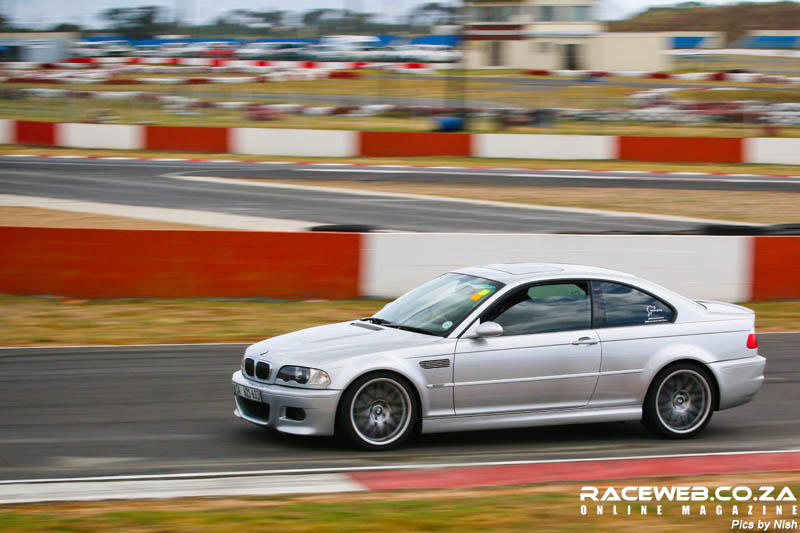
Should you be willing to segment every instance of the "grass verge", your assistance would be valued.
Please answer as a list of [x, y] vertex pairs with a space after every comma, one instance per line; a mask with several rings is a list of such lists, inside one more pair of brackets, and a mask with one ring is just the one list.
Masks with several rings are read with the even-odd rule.
[[[591, 482], [550, 485], [436, 490], [422, 492], [405, 492], [350, 493], [325, 496], [262, 498], [191, 499], [86, 503], [30, 504], [0, 507], [0, 530], [10, 533], [64, 531], [122, 531], [159, 532], [163, 531], [321, 533], [332, 532], [419, 531], [490, 532], [571, 531], [659, 532], [674, 531], [730, 531], [733, 519], [770, 521], [771, 527], [775, 519], [793, 520], [792, 502], [783, 502], [780, 516], [774, 503], [753, 505], [752, 515], [747, 515], [748, 507], [744, 502], [706, 502], [706, 515], [700, 515], [701, 503], [691, 502], [689, 516], [682, 515], [682, 508], [687, 502], [662, 502], [659, 516], [656, 502], [648, 502], [646, 516], [641, 515], [641, 503], [632, 504], [629, 516], [627, 503], [603, 503], [603, 515], [597, 515], [597, 502], [587, 506], [586, 514], [582, 516], [579, 497], [582, 485], [599, 486], [601, 495], [609, 483]], [[749, 487], [754, 494], [761, 494], [759, 487], [764, 485], [777, 486], [776, 495], [786, 485], [796, 494], [800, 488], [800, 476], [795, 473], [765, 475], [719, 476], [709, 478], [630, 480], [611, 484], [618, 490], [624, 486], [708, 486], [711, 492], [718, 486]]]
[[[304, 328], [371, 315], [378, 311], [387, 301], [374, 299], [326, 301], [284, 301], [197, 299], [85, 300], [62, 298], [0, 295], [0, 346], [182, 343], [205, 342], [250, 342]], [[757, 328], [761, 331], [795, 331], [800, 329], [800, 301], [746, 304], [757, 311]]]
[[379, 310], [386, 302], [381, 300], [286, 301], [200, 299], [89, 300], [47, 297], [0, 296], [0, 346], [160, 343], [227, 342], [251, 342], [307, 327], [368, 316]]

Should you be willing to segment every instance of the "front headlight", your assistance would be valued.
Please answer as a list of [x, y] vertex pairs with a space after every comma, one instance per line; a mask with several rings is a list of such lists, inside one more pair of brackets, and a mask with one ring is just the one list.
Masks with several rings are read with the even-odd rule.
[[312, 387], [321, 388], [328, 386], [331, 382], [328, 374], [321, 370], [313, 368], [294, 366], [283, 366], [277, 374], [277, 379], [289, 384], [295, 384], [294, 386]]

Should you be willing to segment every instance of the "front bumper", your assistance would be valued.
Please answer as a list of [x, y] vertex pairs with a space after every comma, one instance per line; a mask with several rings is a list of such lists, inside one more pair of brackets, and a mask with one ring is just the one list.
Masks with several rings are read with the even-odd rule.
[[746, 358], [731, 360], [714, 363], [710, 365], [718, 381], [720, 395], [719, 404], [719, 410], [726, 409], [746, 403], [753, 399], [763, 384], [766, 359], [760, 355]]
[[[235, 408], [234, 415], [247, 421], [261, 426], [273, 428], [282, 432], [300, 435], [308, 435], [329, 436], [334, 434], [336, 413], [341, 390], [302, 389], [262, 383], [248, 379], [242, 375], [240, 370], [232, 375], [232, 383], [260, 390], [262, 402], [258, 402], [234, 394]], [[302, 410], [304, 418], [298, 421], [294, 415], [298, 409]], [[287, 417], [287, 407], [289, 412]]]

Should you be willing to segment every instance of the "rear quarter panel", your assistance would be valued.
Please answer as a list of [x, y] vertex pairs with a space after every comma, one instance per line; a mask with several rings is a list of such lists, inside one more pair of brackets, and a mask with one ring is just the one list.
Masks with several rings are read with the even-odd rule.
[[755, 351], [746, 349], [746, 339], [752, 327], [752, 316], [738, 319], [638, 326], [598, 329], [602, 344], [601, 376], [589, 406], [595, 407], [634, 404], [642, 404], [650, 384], [659, 371], [672, 363], [683, 360], [694, 361], [703, 365], [717, 377], [711, 364], [717, 362], [752, 357]]

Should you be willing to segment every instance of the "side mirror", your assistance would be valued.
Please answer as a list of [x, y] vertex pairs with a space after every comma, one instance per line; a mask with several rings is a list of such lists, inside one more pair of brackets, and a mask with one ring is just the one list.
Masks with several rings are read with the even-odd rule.
[[496, 337], [503, 335], [503, 328], [499, 323], [488, 321], [480, 324], [471, 332], [464, 336], [464, 338], [474, 339]]

